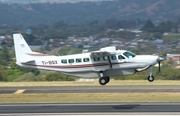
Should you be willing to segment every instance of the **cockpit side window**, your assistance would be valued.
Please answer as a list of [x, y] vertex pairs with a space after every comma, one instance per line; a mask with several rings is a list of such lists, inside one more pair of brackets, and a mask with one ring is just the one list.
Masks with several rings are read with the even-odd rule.
[[124, 52], [123, 55], [130, 59], [130, 58], [134, 58], [136, 55], [134, 53], [127, 51], [128, 52]]
[[125, 59], [122, 55], [119, 55], [118, 58], [120, 60]]

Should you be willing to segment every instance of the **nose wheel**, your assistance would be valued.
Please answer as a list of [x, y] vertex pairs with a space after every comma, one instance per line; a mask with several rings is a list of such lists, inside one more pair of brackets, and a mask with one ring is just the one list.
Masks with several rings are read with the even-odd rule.
[[154, 80], [154, 76], [152, 75], [150, 76], [148, 76], [148, 80], [149, 82], [153, 82]]
[[99, 80], [99, 84], [102, 85], [106, 85], [110, 80], [110, 78], [108, 77], [100, 77]]
[[152, 65], [149, 69], [150, 74], [147, 79], [148, 79], [149, 82], [153, 82], [155, 78], [154, 77], [152, 74], [152, 69], [153, 69]]

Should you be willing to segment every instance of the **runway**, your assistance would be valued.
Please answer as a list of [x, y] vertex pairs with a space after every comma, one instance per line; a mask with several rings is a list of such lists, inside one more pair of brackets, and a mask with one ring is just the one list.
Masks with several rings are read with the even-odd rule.
[[[75, 115], [110, 115], [153, 115], [180, 115], [180, 102], [176, 103], [162, 102], [151, 103], [147, 102], [148, 103], [136, 102], [132, 102], [104, 103], [100, 102], [102, 103], [32, 103], [10, 104], [0, 104], [0, 116], [34, 116], [48, 116], [53, 115], [51, 116], [60, 115], [72, 116]], [[0, 87], [0, 94], [13, 94], [19, 91], [19, 92], [24, 94], [39, 93], [101, 93], [134, 92], [180, 92], [180, 86], [176, 85], [154, 85], [148, 86], [150, 85], [146, 86], [45, 86], [23, 87]]]
[[109, 114], [118, 114], [116, 115], [129, 114], [169, 114], [180, 114], [180, 103], [134, 103], [126, 103], [120, 102], [118, 103], [35, 103], [25, 104], [27, 103], [21, 104], [0, 104], [0, 115], [19, 114], [36, 114], [41, 115], [46, 114], [59, 114], [63, 115], [78, 114], [80, 115], [85, 114]]
[[134, 86], [42, 86], [24, 87], [0, 87], [0, 94], [12, 94], [18, 92], [26, 94], [37, 93], [111, 93], [128, 92], [180, 92], [180, 85], [151, 85], [145, 86], [139, 85], [141, 86], [136, 85]]

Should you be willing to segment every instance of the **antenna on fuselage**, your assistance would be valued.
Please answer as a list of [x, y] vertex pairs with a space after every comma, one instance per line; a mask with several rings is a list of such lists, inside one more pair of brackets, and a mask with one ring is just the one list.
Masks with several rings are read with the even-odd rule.
[[116, 50], [120, 50], [120, 46], [115, 46], [116, 48]]
[[57, 56], [60, 56], [58, 52], [56, 51]]
[[83, 53], [88, 53], [89, 51], [90, 50], [86, 49], [81, 52]]

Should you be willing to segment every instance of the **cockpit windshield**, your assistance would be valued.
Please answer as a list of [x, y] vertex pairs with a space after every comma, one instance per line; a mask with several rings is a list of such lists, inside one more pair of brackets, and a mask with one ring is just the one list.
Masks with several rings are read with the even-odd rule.
[[133, 58], [137, 55], [129, 51], [127, 51], [123, 53], [123, 55], [130, 59], [131, 58]]

